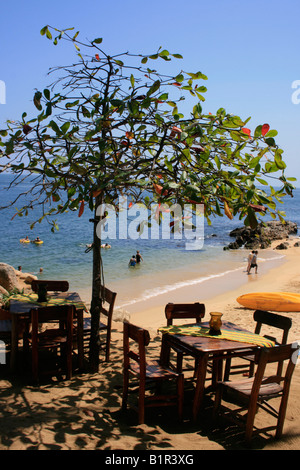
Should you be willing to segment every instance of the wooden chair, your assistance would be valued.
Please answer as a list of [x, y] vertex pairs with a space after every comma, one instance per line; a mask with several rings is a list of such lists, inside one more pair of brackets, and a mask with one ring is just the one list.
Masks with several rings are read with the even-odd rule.
[[[72, 376], [72, 356], [73, 334], [73, 318], [76, 307], [67, 305], [68, 306], [61, 306], [38, 308], [31, 309], [31, 316], [32, 330], [29, 336], [29, 344], [31, 345], [32, 355], [32, 373], [34, 381], [37, 382], [39, 375], [39, 356], [42, 350], [51, 350], [60, 348], [61, 359], [63, 355], [65, 355], [66, 363], [66, 376], [69, 380]], [[51, 327], [41, 332], [39, 330], [40, 323], [51, 323]], [[56, 322], [56, 328], [53, 327], [54, 323], [52, 322]]]
[[[168, 303], [165, 308], [165, 314], [167, 321], [167, 326], [173, 325], [173, 320], [188, 319], [194, 320], [194, 323], [201, 323], [202, 318], [205, 316], [205, 305], [197, 302], [198, 303], [190, 303], [180, 304]], [[176, 372], [182, 372], [183, 368], [183, 359], [185, 354], [181, 351], [174, 348], [173, 349], [177, 355], [176, 362]], [[195, 360], [195, 366], [194, 370], [196, 371], [197, 363]], [[189, 368], [184, 370], [190, 370]]]
[[[145, 407], [150, 406], [169, 406], [177, 404], [179, 419], [182, 420], [183, 408], [184, 378], [182, 373], [178, 373], [170, 369], [160, 366], [158, 361], [146, 362], [146, 348], [151, 340], [148, 331], [124, 321], [124, 374], [122, 408], [126, 409], [127, 405], [129, 382], [129, 375], [132, 374], [138, 377], [139, 381], [138, 396], [138, 418], [139, 424], [144, 423], [145, 411]], [[156, 385], [167, 380], [171, 380], [176, 381], [177, 387], [176, 393], [168, 395], [163, 395], [159, 393], [152, 395], [146, 397], [146, 386], [150, 382], [154, 382]], [[130, 344], [130, 340], [133, 340], [133, 345]]]
[[[107, 288], [103, 286], [101, 289], [102, 306], [100, 312], [99, 334], [102, 332], [106, 333], [106, 337], [104, 342], [100, 342], [100, 351], [105, 351], [105, 361], [108, 362], [110, 355], [111, 331], [113, 312], [117, 293], [113, 292]], [[87, 318], [84, 318], [84, 339], [85, 341], [89, 340], [91, 332], [91, 317]]]
[[[218, 414], [224, 390], [230, 390], [237, 393], [238, 396], [248, 400], [247, 406], [234, 410], [229, 410], [229, 415], [240, 413], [243, 410], [247, 410], [246, 419], [246, 442], [250, 443], [253, 433], [254, 421], [258, 406], [277, 418], [277, 422], [276, 426], [267, 427], [267, 430], [276, 429], [276, 438], [280, 438], [282, 434], [284, 421], [286, 412], [290, 387], [292, 377], [297, 360], [299, 349], [298, 343], [261, 349], [258, 358], [258, 365], [255, 377], [230, 382], [226, 381], [218, 383], [216, 392], [214, 410], [214, 417]], [[275, 375], [267, 376], [266, 371], [267, 364], [274, 363], [282, 363], [288, 361], [284, 376], [280, 375]], [[268, 402], [270, 399], [281, 397], [279, 409], [275, 409]]]
[[67, 292], [69, 289], [69, 285], [68, 281], [62, 280], [33, 280], [31, 284], [31, 287], [34, 292], [37, 292], [39, 286], [45, 286], [47, 287], [47, 291], [52, 292]]
[[[276, 345], [282, 345], [287, 344], [288, 334], [290, 329], [292, 325], [292, 322], [290, 318], [281, 315], [266, 311], [256, 310], [254, 313], [253, 317], [256, 324], [255, 330], [255, 334], [261, 334], [261, 330], [263, 325], [267, 325], [273, 327], [277, 329], [282, 330], [282, 335], [280, 341], [269, 335], [264, 335], [265, 337], [274, 341]], [[241, 358], [247, 362], [235, 365], [231, 365], [231, 359], [227, 359], [225, 368], [224, 379], [226, 382], [231, 374], [242, 374], [240, 373], [248, 374], [251, 378], [254, 373], [254, 369], [255, 365], [254, 356], [250, 354], [241, 353]], [[281, 373], [282, 367], [282, 363], [278, 363], [278, 375], [282, 374]]]

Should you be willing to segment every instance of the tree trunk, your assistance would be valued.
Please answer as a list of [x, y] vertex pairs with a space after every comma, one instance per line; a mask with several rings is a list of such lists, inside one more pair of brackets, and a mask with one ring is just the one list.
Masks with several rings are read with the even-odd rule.
[[102, 197], [97, 195], [95, 203], [93, 235], [93, 266], [92, 289], [91, 312], [91, 335], [90, 340], [89, 361], [91, 372], [98, 372], [99, 366], [100, 341], [99, 334], [100, 310], [102, 305], [101, 292], [101, 286], [103, 282], [102, 275], [101, 239], [97, 236], [96, 229], [99, 218], [96, 215], [98, 207], [102, 204]]

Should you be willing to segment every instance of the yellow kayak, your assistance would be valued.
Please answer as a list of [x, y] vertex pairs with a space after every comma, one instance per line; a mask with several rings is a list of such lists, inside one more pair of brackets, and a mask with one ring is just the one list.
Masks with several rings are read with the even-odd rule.
[[257, 309], [264, 310], [268, 310], [280, 312], [300, 312], [300, 294], [287, 292], [260, 292], [256, 293], [251, 293], [243, 295], [237, 298], [237, 302], [247, 308], [255, 310]]

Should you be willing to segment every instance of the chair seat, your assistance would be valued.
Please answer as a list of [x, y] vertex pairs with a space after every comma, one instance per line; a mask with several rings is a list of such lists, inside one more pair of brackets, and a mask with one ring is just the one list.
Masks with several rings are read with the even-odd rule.
[[[232, 382], [228, 381], [223, 383], [224, 386], [231, 389], [237, 391], [235, 392], [240, 392], [250, 397], [254, 380], [256, 378], [252, 377], [250, 378], [244, 379], [237, 381]], [[277, 395], [283, 391], [283, 387], [279, 384], [275, 382], [263, 383], [266, 377], [264, 377], [261, 385], [259, 391], [259, 397], [263, 397], [273, 395], [271, 394]]]
[[[167, 378], [174, 378], [179, 376], [180, 374], [168, 368], [166, 368], [162, 367], [159, 363], [159, 361], [150, 361], [146, 363], [146, 374], [147, 378], [152, 379], [158, 380], [161, 379], [165, 380]], [[139, 374], [140, 370], [140, 367], [138, 363], [130, 363], [130, 368], [133, 373]]]
[[[90, 332], [91, 328], [91, 317], [87, 317], [83, 319], [83, 325], [84, 333]], [[99, 325], [99, 330], [102, 330], [107, 329], [107, 325], [103, 323], [100, 320]]]
[[[62, 330], [56, 329], [48, 329], [38, 335], [38, 343], [39, 347], [46, 347], [44, 348], [53, 347], [58, 347], [60, 343], [64, 343], [67, 342], [67, 333], [65, 330], [61, 329]], [[29, 338], [30, 342], [31, 338]]]

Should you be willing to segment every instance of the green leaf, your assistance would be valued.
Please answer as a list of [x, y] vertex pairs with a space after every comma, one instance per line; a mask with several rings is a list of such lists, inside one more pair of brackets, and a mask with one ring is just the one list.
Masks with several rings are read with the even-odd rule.
[[264, 185], [268, 185], [268, 183], [264, 180], [260, 178], [257, 178], [257, 180], [260, 184]]
[[184, 78], [183, 74], [179, 74], [174, 78], [176, 82], [180, 83], [183, 82]]
[[39, 111], [43, 110], [42, 109], [42, 106], [40, 102], [42, 95], [42, 93], [38, 91], [37, 91], [34, 96], [33, 100], [34, 104]]
[[71, 198], [76, 192], [76, 188], [74, 187], [72, 187], [68, 189], [68, 198]]
[[60, 129], [61, 129], [61, 131], [65, 134], [69, 128], [70, 126], [70, 122], [67, 122], [63, 124]]
[[40, 34], [43, 35], [45, 35], [48, 29], [48, 25], [44, 26], [40, 31]]
[[271, 136], [270, 138], [266, 138], [265, 141], [267, 144], [267, 145], [272, 147], [276, 145], [275, 141]]
[[130, 80], [132, 88], [134, 88], [135, 80], [133, 75], [131, 73]]
[[44, 89], [44, 95], [48, 101], [49, 99], [50, 101], [50, 91], [48, 89]]
[[273, 137], [277, 136], [278, 134], [279, 133], [275, 130], [270, 130], [265, 136], [266, 138]]
[[160, 80], [156, 80], [150, 88], [147, 93], [147, 96], [149, 96], [156, 92], [160, 87], [161, 83]]
[[275, 155], [275, 163], [278, 169], [285, 169], [286, 167], [286, 165], [282, 159], [281, 154], [278, 152], [276, 152]]
[[57, 135], [61, 135], [61, 131], [59, 127], [56, 122], [52, 120], [51, 122], [50, 120], [49, 126]]
[[167, 100], [169, 96], [168, 93], [164, 93], [158, 97], [158, 100], [163, 101]]
[[254, 229], [256, 228], [258, 224], [254, 211], [249, 207], [247, 213], [248, 211], [248, 215], [245, 220], [245, 224], [246, 222], [248, 226], [249, 224], [251, 228]]
[[201, 73], [202, 72], [198, 72], [196, 73], [188, 73], [189, 76], [194, 80], [200, 79], [207, 80], [207, 76]]
[[51, 40], [52, 39], [52, 35], [48, 28], [47, 27], [46, 33], [46, 37]]
[[66, 103], [65, 106], [67, 109], [77, 105], [78, 103], [79, 105], [79, 100], [77, 100], [75, 101], [70, 103]]
[[254, 137], [257, 138], [261, 136], [262, 129], [262, 125], [258, 125], [255, 130], [254, 133]]
[[92, 42], [96, 44], [101, 44], [103, 40], [103, 38], [97, 38], [92, 41]]

